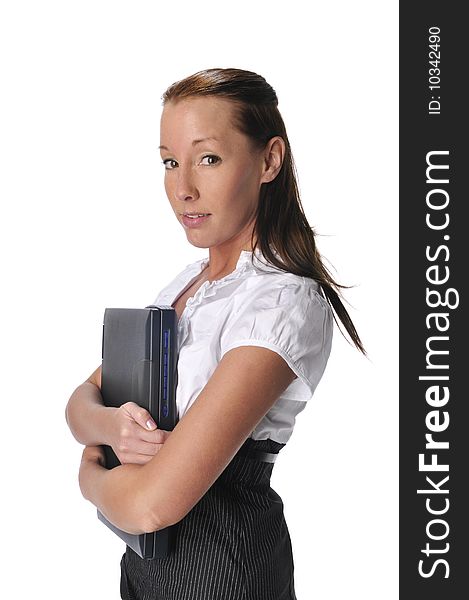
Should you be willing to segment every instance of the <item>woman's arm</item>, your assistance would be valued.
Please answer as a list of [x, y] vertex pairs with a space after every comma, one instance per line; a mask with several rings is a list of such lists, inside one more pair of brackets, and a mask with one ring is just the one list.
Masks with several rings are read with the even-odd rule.
[[123, 465], [108, 471], [99, 464], [99, 449], [86, 449], [80, 470], [80, 487], [85, 498], [89, 500], [116, 526], [130, 533], [152, 532], [179, 522], [196, 504], [218, 478], [249, 435], [281, 394], [296, 377], [285, 361], [275, 352], [264, 347], [250, 346], [234, 348], [225, 354], [212, 376], [194, 403], [176, 426], [159, 452], [146, 465]]
[[74, 391], [68, 402], [65, 413], [66, 419], [69, 427], [76, 440], [87, 446], [96, 446], [104, 444], [111, 446], [120, 462], [124, 464], [128, 463], [145, 464], [159, 451], [171, 432], [166, 431], [158, 428], [147, 410], [133, 402], [128, 402], [118, 408], [104, 406], [101, 391], [101, 365], [89, 378]]
[[[104, 454], [101, 446], [86, 446], [83, 452], [79, 473], [79, 484], [83, 496], [97, 507], [107, 519], [124, 531], [133, 534], [139, 534], [154, 531], [153, 524], [145, 521], [148, 511], [145, 503], [144, 490], [140, 487], [140, 480], [142, 465], [134, 464], [127, 464], [116, 467], [111, 470], [104, 469]], [[112, 493], [120, 494], [117, 506], [113, 503]], [[105, 494], [111, 494], [110, 499]]]
[[109, 444], [110, 415], [116, 411], [116, 408], [104, 406], [100, 389], [101, 383], [101, 367], [98, 367], [89, 378], [75, 389], [68, 401], [65, 411], [65, 415], [67, 423], [73, 435], [78, 442], [85, 445], [92, 445]]

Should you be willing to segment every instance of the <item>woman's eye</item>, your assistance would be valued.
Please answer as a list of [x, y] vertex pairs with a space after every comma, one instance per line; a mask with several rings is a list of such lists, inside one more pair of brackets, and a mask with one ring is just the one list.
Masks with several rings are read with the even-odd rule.
[[[209, 161], [205, 163], [205, 165], [210, 166], [216, 164], [221, 160], [219, 156], [213, 155], [205, 155], [202, 159], [202, 161], [207, 160]], [[168, 158], [168, 159], [163, 160], [162, 163], [165, 167], [166, 170], [173, 170], [177, 164], [177, 161]]]
[[171, 170], [175, 167], [172, 166], [168, 166], [168, 163], [173, 163], [177, 162], [172, 159], [166, 159], [162, 161], [162, 163], [165, 167], [166, 170]]
[[213, 162], [209, 162], [208, 165], [212, 165], [215, 164], [221, 160], [220, 157], [219, 157], [215, 155], [207, 155], [202, 158], [202, 161], [206, 159], [215, 159], [215, 161]]

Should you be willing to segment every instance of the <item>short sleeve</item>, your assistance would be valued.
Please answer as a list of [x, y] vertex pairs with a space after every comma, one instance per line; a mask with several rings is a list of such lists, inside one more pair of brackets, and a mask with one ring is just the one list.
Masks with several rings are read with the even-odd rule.
[[297, 376], [301, 383], [295, 379], [290, 386], [294, 390], [290, 397], [306, 401], [311, 398], [321, 378], [327, 363], [331, 349], [333, 326], [332, 312], [327, 302], [315, 289], [316, 283], [303, 278], [301, 283], [289, 283], [266, 289], [250, 290], [244, 298], [239, 298], [237, 304], [238, 308], [228, 321], [221, 337], [221, 357], [231, 349], [241, 346], [258, 346], [268, 348], [280, 355], [287, 363]]

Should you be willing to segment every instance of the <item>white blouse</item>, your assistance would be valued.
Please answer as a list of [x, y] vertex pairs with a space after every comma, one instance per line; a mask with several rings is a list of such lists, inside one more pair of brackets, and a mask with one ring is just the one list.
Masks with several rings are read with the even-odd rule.
[[[332, 312], [314, 280], [282, 271], [266, 261], [258, 247], [254, 253], [242, 249], [234, 271], [219, 280], [205, 281], [188, 301], [178, 323], [178, 380], [176, 399], [179, 419], [183, 416], [205, 386], [224, 354], [232, 348], [249, 345], [268, 348], [279, 354], [287, 363], [297, 376], [281, 395], [249, 436], [256, 440], [269, 439], [285, 444], [292, 434], [296, 415], [301, 412], [312, 395], [324, 371], [331, 349], [333, 322]], [[160, 292], [152, 304], [170, 306], [192, 283], [209, 262], [209, 257], [188, 264], [179, 275]]]

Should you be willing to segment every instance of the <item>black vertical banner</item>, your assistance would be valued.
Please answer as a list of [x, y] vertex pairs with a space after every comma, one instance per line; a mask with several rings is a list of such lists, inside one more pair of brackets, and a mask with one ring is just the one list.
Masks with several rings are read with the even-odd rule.
[[400, 3], [400, 282], [400, 598], [449, 599], [469, 598], [469, 546], [468, 525], [469, 503], [469, 402], [466, 379], [469, 375], [467, 288], [469, 245], [468, 193], [464, 181], [469, 171], [467, 110], [469, 105], [467, 87], [469, 30], [462, 12], [465, 3], [431, 1], [422, 3]]

